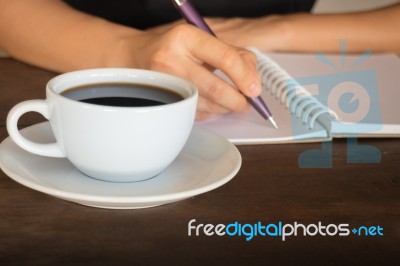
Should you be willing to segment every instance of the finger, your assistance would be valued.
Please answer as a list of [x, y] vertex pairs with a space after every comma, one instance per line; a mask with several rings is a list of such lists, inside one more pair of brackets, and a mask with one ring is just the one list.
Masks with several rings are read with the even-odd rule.
[[218, 115], [231, 112], [227, 109], [217, 103], [211, 101], [205, 97], [204, 97], [200, 95], [199, 94], [197, 106], [197, 111], [200, 112], [207, 113], [211, 114]]
[[248, 105], [246, 100], [244, 96], [240, 92], [227, 82], [222, 79], [218, 77], [208, 70], [202, 66], [198, 65], [193, 65], [189, 74], [189, 79], [193, 81], [198, 87], [200, 96], [208, 100], [204, 102], [204, 107], [200, 106], [204, 112], [206, 110], [213, 113], [222, 112], [214, 106], [217, 105], [229, 111], [238, 112], [243, 112], [248, 110]]
[[205, 112], [197, 111], [196, 114], [195, 118], [197, 121], [201, 121], [208, 120], [212, 118], [216, 117], [216, 114], [213, 114]]
[[257, 70], [257, 65], [258, 61], [256, 55], [252, 52], [246, 49], [243, 49], [239, 50], [239, 52], [240, 55], [247, 64], [247, 65], [253, 69], [256, 74], [259, 79], [259, 73]]
[[192, 54], [197, 58], [207, 64], [219, 69], [225, 73], [233, 82], [241, 92], [250, 97], [258, 96], [261, 92], [261, 86], [260, 79], [257, 72], [254, 69], [254, 67], [249, 67], [250, 60], [246, 62], [244, 58], [248, 59], [254, 56], [250, 51], [246, 51], [242, 49], [237, 49], [231, 46], [229, 46], [221, 42], [214, 38], [204, 38], [202, 43], [203, 49], [195, 49], [191, 50]]

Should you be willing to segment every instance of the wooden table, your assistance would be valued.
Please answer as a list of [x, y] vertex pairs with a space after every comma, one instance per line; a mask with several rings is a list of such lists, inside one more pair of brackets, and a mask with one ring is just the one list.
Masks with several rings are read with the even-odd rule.
[[[112, 210], [87, 207], [55, 198], [25, 187], [15, 182], [0, 171], [0, 264], [42, 265], [49, 264], [109, 265], [160, 264], [238, 264], [300, 265], [305, 263], [315, 265], [388, 265], [393, 262], [399, 263], [400, 221], [400, 139], [364, 139], [361, 143], [375, 146], [381, 151], [382, 159], [378, 164], [347, 164], [346, 159], [346, 140], [333, 141], [333, 167], [325, 169], [311, 168], [300, 168], [297, 161], [299, 154], [307, 150], [321, 148], [321, 143], [308, 144], [239, 146], [243, 161], [242, 168], [234, 179], [218, 189], [192, 198], [158, 207], [135, 210]], [[281, 237], [257, 236], [248, 242], [244, 236], [208, 236], [204, 234], [188, 236], [188, 222], [196, 218], [194, 225], [203, 224], [258, 223], [309, 224], [349, 224], [349, 229], [362, 226], [381, 226], [383, 236], [359, 236], [351, 233], [347, 236], [292, 236], [283, 241]], [[9, 59], [0, 59], [0, 140], [7, 138], [5, 125], [6, 115], [12, 106], [24, 100], [44, 97], [44, 87], [47, 81], [56, 74]], [[38, 114], [26, 114], [20, 120], [21, 128], [44, 120]]]

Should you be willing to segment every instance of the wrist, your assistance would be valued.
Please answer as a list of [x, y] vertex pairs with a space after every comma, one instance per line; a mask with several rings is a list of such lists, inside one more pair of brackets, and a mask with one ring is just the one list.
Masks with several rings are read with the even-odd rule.
[[113, 33], [114, 36], [110, 39], [112, 40], [108, 46], [107, 50], [104, 54], [103, 62], [105, 67], [124, 67], [141, 68], [140, 64], [137, 59], [138, 52], [143, 45], [144, 41], [147, 36], [144, 32], [129, 28], [124, 27]]
[[270, 15], [259, 19], [253, 20], [253, 24], [249, 25], [253, 28], [258, 29], [258, 32], [252, 32], [252, 36], [253, 45], [262, 50], [273, 51], [285, 51], [287, 48], [292, 30], [291, 29], [291, 24], [287, 17], [288, 16], [276, 15]]
[[271, 21], [268, 22], [271, 26], [266, 30], [270, 32], [267, 35], [268, 37], [266, 41], [269, 42], [268, 46], [268, 50], [280, 52], [287, 51], [291, 51], [292, 49], [293, 42], [295, 30], [295, 24], [294, 20], [296, 19], [293, 17], [298, 15], [279, 15], [275, 16], [266, 18]]

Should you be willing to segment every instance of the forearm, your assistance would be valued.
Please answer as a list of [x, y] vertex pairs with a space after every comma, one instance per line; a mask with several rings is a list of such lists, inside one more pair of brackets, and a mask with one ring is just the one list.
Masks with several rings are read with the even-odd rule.
[[[256, 57], [247, 50], [228, 45], [199, 29], [187, 24], [177, 25], [159, 32], [151, 31], [141, 31], [108, 22], [99, 18], [84, 14], [74, 10], [59, 0], [38, 0], [34, 1], [14, 0], [0, 0], [0, 46], [16, 58], [35, 65], [61, 72], [77, 69], [99, 67], [132, 67], [148, 69], [172, 74], [191, 81], [197, 86], [200, 95], [197, 107], [197, 118], [202, 119], [219, 114], [232, 111], [239, 112], [247, 110], [248, 105], [244, 96], [255, 97], [261, 93], [260, 79], [256, 70]], [[221, 70], [235, 85], [230, 84], [212, 73], [207, 66]]]
[[[39, 0], [33, 1], [13, 0], [0, 0], [0, 47], [17, 59], [49, 69], [62, 72], [82, 68], [121, 65], [127, 64], [128, 61], [116, 53], [121, 41], [126, 37], [131, 37], [142, 33], [133, 29], [121, 26], [74, 10], [62, 2], [54, 0]], [[133, 65], [133, 60], [128, 62]]]
[[395, 52], [400, 54], [400, 5], [391, 7], [373, 11], [349, 14], [316, 15], [306, 14], [301, 14], [285, 16], [280, 18], [284, 31], [280, 44], [273, 50], [282, 51], [315, 52], [315, 51], [328, 52], [338, 52], [339, 48], [338, 42], [341, 38], [347, 41], [347, 52], [362, 52], [367, 50], [371, 50], [375, 52]]

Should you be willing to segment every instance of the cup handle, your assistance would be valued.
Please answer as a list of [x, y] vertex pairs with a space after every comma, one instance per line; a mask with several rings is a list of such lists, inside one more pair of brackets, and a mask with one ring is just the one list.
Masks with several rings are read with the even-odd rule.
[[11, 138], [17, 145], [26, 150], [32, 153], [44, 156], [53, 157], [66, 157], [64, 153], [60, 148], [57, 143], [53, 143], [43, 144], [34, 142], [27, 139], [21, 135], [17, 127], [19, 118], [25, 113], [30, 112], [37, 112], [43, 115], [47, 119], [49, 119], [49, 109], [47, 104], [45, 100], [29, 100], [20, 103], [14, 106], [10, 111], [7, 117], [7, 129], [9, 134]]

